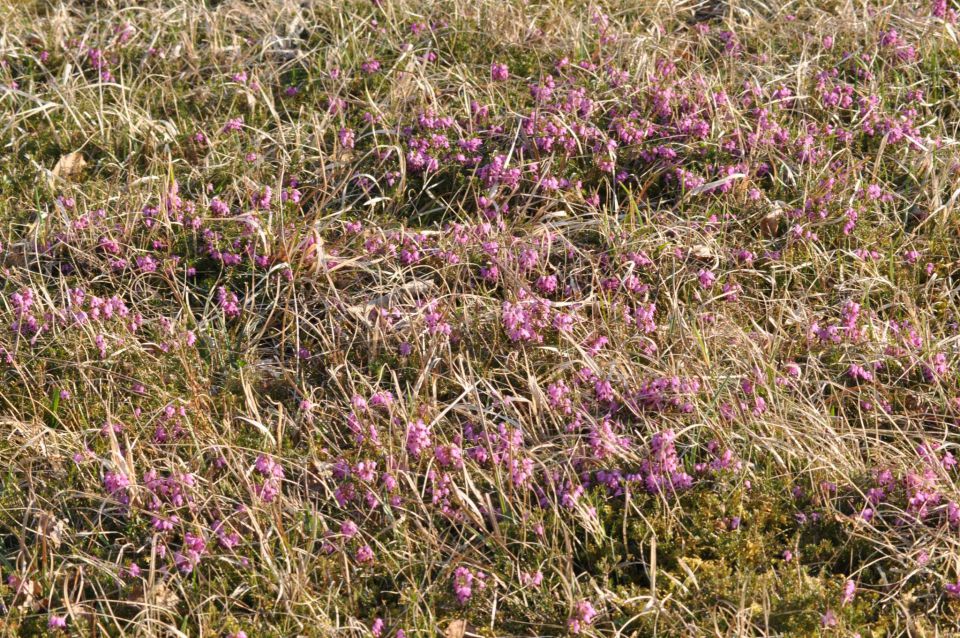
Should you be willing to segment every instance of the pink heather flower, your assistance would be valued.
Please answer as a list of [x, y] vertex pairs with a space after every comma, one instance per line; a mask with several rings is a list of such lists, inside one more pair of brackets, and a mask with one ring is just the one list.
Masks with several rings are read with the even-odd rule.
[[948, 598], [960, 599], [960, 580], [956, 584], [949, 584], [945, 585], [945, 590]]
[[130, 501], [126, 491], [130, 484], [129, 478], [122, 472], [107, 472], [104, 476], [103, 483], [106, 490], [110, 495], [116, 498], [121, 502], [125, 504]]
[[588, 352], [592, 357], [596, 357], [609, 343], [609, 339], [603, 335], [598, 335], [593, 341], [589, 343]]
[[364, 545], [357, 549], [355, 557], [358, 563], [365, 564], [373, 562], [374, 558], [374, 553], [372, 549], [369, 545]]
[[284, 472], [281, 466], [265, 455], [262, 454], [258, 456], [255, 465], [255, 471], [267, 478], [261, 483], [254, 485], [254, 492], [264, 502], [269, 503], [276, 499], [280, 492], [280, 482], [284, 477]]
[[472, 595], [472, 584], [475, 577], [470, 570], [461, 566], [456, 569], [454, 573], [453, 588], [456, 597], [459, 603], [463, 606], [469, 600]]
[[358, 531], [358, 526], [352, 520], [347, 520], [341, 523], [340, 532], [344, 537], [348, 538], [352, 538]]
[[634, 320], [638, 328], [645, 334], [649, 334], [655, 332], [658, 327], [654, 318], [656, 310], [655, 302], [648, 304], [638, 304], [634, 311]]
[[214, 197], [210, 202], [210, 212], [221, 217], [225, 217], [230, 214], [230, 207], [218, 199], [219, 198]]
[[821, 617], [821, 627], [826, 628], [832, 628], [836, 627], [840, 623], [835, 613], [832, 609], [828, 609]]
[[355, 135], [353, 130], [348, 128], [341, 128], [338, 133], [338, 139], [341, 146], [347, 149], [353, 149], [355, 142]]
[[495, 81], [506, 81], [509, 77], [509, 71], [507, 65], [500, 63], [493, 63], [491, 66], [491, 79]]
[[270, 478], [283, 479], [285, 475], [282, 467], [271, 458], [263, 454], [260, 454], [255, 461], [255, 470], [262, 475]]
[[534, 588], [538, 588], [542, 582], [543, 578], [543, 573], [539, 569], [536, 572], [530, 573], [525, 572], [521, 574], [521, 581], [523, 585]]
[[561, 380], [557, 382], [550, 384], [547, 389], [547, 399], [551, 409], [567, 415], [572, 414], [572, 402], [568, 395], [570, 390], [565, 381]]
[[429, 428], [421, 418], [414, 422], [408, 423], [407, 428], [406, 445], [408, 453], [415, 458], [419, 458], [423, 450], [428, 449], [431, 445], [431, 438]]
[[538, 291], [544, 294], [553, 294], [558, 289], [558, 281], [556, 275], [545, 275], [538, 277], [535, 285]]
[[220, 307], [223, 312], [225, 317], [230, 318], [234, 318], [239, 316], [241, 312], [237, 297], [234, 293], [227, 290], [224, 286], [219, 286], [217, 293], [217, 297]]
[[510, 473], [510, 479], [512, 484], [518, 486], [523, 486], [532, 478], [534, 470], [534, 464], [532, 459], [528, 458], [516, 458], [511, 456], [507, 461], [508, 468]]
[[385, 626], [383, 619], [378, 617], [373, 622], [371, 628], [371, 632], [375, 638], [379, 638], [383, 633]]
[[651, 438], [649, 456], [641, 462], [641, 475], [648, 493], [658, 493], [662, 491], [679, 491], [684, 490], [692, 486], [693, 480], [691, 476], [684, 471], [675, 447], [675, 433], [670, 429], [657, 433]]
[[711, 288], [714, 284], [716, 280], [716, 276], [711, 270], [701, 269], [698, 273], [698, 279], [701, 287], [706, 290]]
[[531, 296], [521, 290], [516, 303], [504, 300], [501, 311], [501, 321], [506, 332], [511, 341], [540, 343], [544, 339], [540, 331], [551, 324], [550, 309], [551, 304], [549, 300]]
[[253, 194], [251, 198], [251, 203], [255, 209], [269, 209], [272, 201], [272, 190], [270, 186], [265, 186], [262, 190]]
[[382, 391], [375, 393], [370, 399], [368, 404], [372, 407], [378, 407], [388, 409], [393, 403], [395, 399], [390, 391]]
[[552, 325], [557, 331], [563, 333], [570, 332], [576, 320], [574, 315], [567, 313], [558, 313], [553, 316]]
[[172, 516], [169, 518], [163, 518], [159, 516], [152, 516], [150, 519], [150, 524], [154, 526], [152, 527], [159, 532], [170, 532], [179, 521], [179, 520], [176, 516]]
[[206, 542], [202, 537], [191, 534], [189, 532], [184, 535], [184, 545], [182, 550], [175, 553], [174, 558], [175, 563], [179, 571], [184, 574], [190, 574], [199, 563], [202, 557], [206, 552]]
[[426, 325], [428, 334], [433, 335], [443, 335], [448, 336], [452, 333], [452, 328], [450, 324], [444, 321], [442, 313], [436, 310], [435, 305], [432, 303], [427, 306], [424, 316], [424, 321]]
[[356, 412], [366, 412], [368, 409], [368, 404], [365, 398], [358, 394], [355, 394], [351, 400], [351, 404]]
[[376, 73], [380, 68], [380, 63], [378, 60], [371, 58], [366, 61], [361, 65], [361, 69], [365, 74], [370, 75]]
[[579, 634], [587, 627], [591, 625], [594, 619], [598, 613], [590, 601], [582, 600], [575, 604], [573, 615], [568, 619], [568, 628], [572, 634]]
[[594, 390], [596, 397], [599, 402], [612, 402], [615, 397], [612, 385], [608, 380], [598, 379], [594, 383]]
[[231, 119], [226, 122], [222, 130], [224, 132], [231, 132], [242, 131], [244, 123], [242, 117], [239, 118]]
[[856, 590], [856, 583], [852, 580], [847, 580], [845, 584], [842, 598], [841, 603], [843, 607], [853, 601], [855, 596]]
[[860, 380], [868, 382], [873, 380], [873, 374], [862, 366], [855, 364], [851, 364], [848, 369], [847, 375], [854, 380]]
[[55, 631], [64, 630], [66, 629], [67, 622], [65, 617], [57, 615], [50, 615], [48, 621], [48, 628]]
[[927, 382], [932, 382], [938, 377], [943, 377], [949, 370], [945, 353], [937, 352], [928, 363], [922, 366], [922, 371]]

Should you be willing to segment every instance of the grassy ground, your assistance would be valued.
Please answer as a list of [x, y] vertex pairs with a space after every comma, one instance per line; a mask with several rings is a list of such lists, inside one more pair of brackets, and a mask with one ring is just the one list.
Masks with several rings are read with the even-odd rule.
[[960, 630], [960, 507], [958, 350], [960, 49], [953, 3], [802, 0], [787, 3], [522, 0], [125, 2], [0, 1], [0, 590], [3, 635], [276, 636], [835, 636], [950, 635]]

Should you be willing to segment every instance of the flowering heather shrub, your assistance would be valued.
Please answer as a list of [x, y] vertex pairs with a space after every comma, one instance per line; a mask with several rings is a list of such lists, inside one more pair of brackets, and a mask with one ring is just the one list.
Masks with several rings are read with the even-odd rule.
[[391, 0], [131, 3], [0, 2], [5, 34], [0, 49], [0, 442], [0, 608], [8, 635], [405, 636], [953, 635], [960, 612], [960, 441], [958, 176], [957, 3], [952, 0], [877, 2], [595, 3]]

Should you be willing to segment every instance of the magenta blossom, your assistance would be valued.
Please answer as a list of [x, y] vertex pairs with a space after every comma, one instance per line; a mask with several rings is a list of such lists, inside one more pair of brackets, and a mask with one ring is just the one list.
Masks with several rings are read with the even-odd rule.
[[579, 634], [587, 627], [591, 625], [598, 613], [590, 601], [582, 600], [576, 603], [574, 607], [574, 612], [568, 620], [568, 628], [572, 634]]
[[491, 66], [491, 79], [495, 81], [506, 81], [509, 77], [509, 71], [507, 65], [500, 63], [493, 63]]

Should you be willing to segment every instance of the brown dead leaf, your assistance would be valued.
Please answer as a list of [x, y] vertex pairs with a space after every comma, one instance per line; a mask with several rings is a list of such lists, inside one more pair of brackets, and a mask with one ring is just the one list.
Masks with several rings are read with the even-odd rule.
[[27, 579], [22, 581], [18, 581], [14, 586], [18, 599], [17, 606], [22, 609], [35, 611], [40, 608], [41, 600], [43, 589], [40, 583], [32, 579]]
[[335, 162], [344, 164], [348, 164], [354, 160], [357, 154], [351, 149], [338, 145], [332, 155]]
[[777, 202], [774, 202], [771, 210], [766, 213], [759, 223], [760, 233], [767, 238], [771, 238], [777, 235], [778, 230], [783, 213], [782, 208]]
[[457, 619], [450, 622], [445, 631], [444, 632], [444, 638], [464, 638], [464, 637], [468, 629], [467, 621], [461, 619]]
[[180, 601], [178, 594], [164, 583], [160, 581], [154, 588], [152, 593], [153, 603], [162, 608], [172, 610], [176, 608]]
[[59, 548], [67, 531], [67, 522], [62, 519], [58, 519], [56, 516], [45, 511], [40, 511], [37, 515], [37, 535], [49, 540], [54, 549]]
[[171, 611], [175, 609], [180, 602], [179, 595], [165, 583], [161, 581], [156, 583], [149, 590], [145, 588], [146, 583], [142, 581], [138, 581], [134, 586], [133, 591], [130, 596], [129, 601], [136, 603], [147, 603], [152, 604], [161, 609]]
[[690, 251], [690, 255], [696, 259], [705, 260], [713, 259], [714, 255], [712, 250], [707, 246], [703, 244], [698, 244], [691, 247]]
[[82, 154], [78, 152], [72, 152], [65, 155], [61, 156], [52, 171], [52, 176], [50, 180], [51, 189], [55, 186], [57, 179], [63, 179], [68, 181], [78, 179], [87, 163]]
[[759, 226], [762, 235], [767, 238], [771, 238], [775, 236], [779, 227], [780, 215], [776, 212], [770, 212], [761, 219]]

